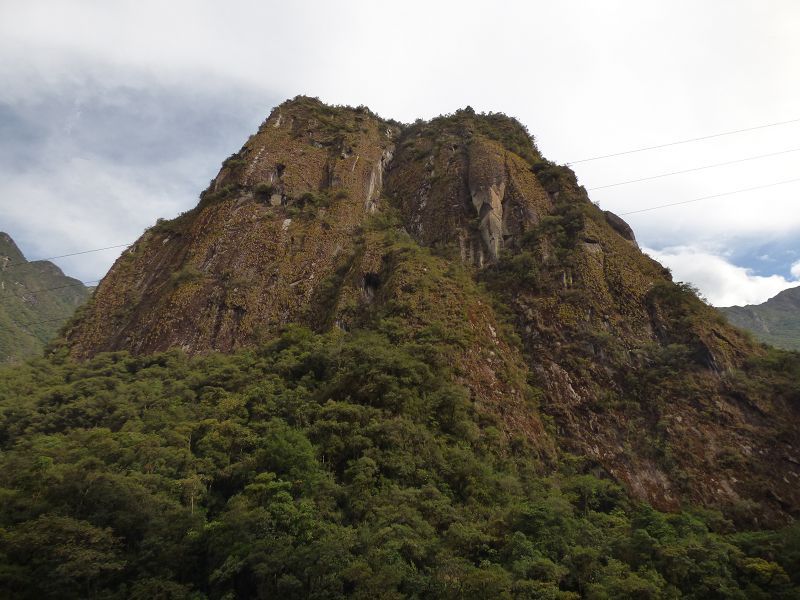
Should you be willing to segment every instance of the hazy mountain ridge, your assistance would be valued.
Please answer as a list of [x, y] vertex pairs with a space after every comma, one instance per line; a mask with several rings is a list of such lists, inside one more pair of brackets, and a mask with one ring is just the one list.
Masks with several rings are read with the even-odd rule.
[[759, 340], [780, 348], [800, 351], [800, 287], [796, 287], [785, 290], [760, 305], [732, 306], [719, 308], [729, 322], [736, 326], [749, 331]]
[[0, 232], [0, 362], [14, 361], [37, 355], [88, 297], [89, 292], [80, 281], [64, 275], [56, 265], [47, 261], [28, 262], [8, 234]]

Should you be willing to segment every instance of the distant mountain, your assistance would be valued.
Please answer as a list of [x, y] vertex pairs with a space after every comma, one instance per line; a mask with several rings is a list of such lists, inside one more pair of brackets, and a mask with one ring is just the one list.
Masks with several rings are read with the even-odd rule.
[[800, 351], [800, 286], [785, 290], [762, 304], [755, 305], [723, 307], [719, 309], [732, 324], [749, 331], [759, 340], [780, 348]]
[[89, 296], [89, 290], [78, 280], [65, 276], [57, 266], [47, 261], [27, 261], [9, 234], [0, 232], [0, 362], [11, 362], [40, 353], [45, 344], [52, 339], [60, 328], [74, 312]]

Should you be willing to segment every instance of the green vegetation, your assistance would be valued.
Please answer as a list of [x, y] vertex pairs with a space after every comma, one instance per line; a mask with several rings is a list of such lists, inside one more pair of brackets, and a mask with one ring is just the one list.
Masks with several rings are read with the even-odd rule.
[[242, 168], [246, 166], [247, 162], [239, 153], [234, 153], [224, 161], [223, 160], [222, 166], [226, 168], [230, 169], [234, 171]]
[[501, 113], [481, 114], [479, 118], [474, 121], [477, 131], [488, 138], [499, 142], [507, 149], [513, 152], [530, 163], [534, 163], [541, 160], [541, 156], [535, 144], [534, 138], [523, 124], [516, 119]]
[[[515, 153], [532, 165], [539, 163], [542, 159], [533, 137], [524, 125], [514, 118], [501, 113], [477, 113], [469, 106], [454, 113], [435, 118], [428, 122], [420, 120], [407, 127], [405, 134], [406, 138], [406, 147], [413, 145], [415, 136], [420, 135], [432, 138], [437, 144], [446, 132], [461, 136], [465, 129], [477, 133], [501, 144], [507, 149]], [[424, 148], [415, 148], [412, 152], [412, 159], [419, 160], [429, 155]]]
[[274, 186], [268, 183], [264, 182], [259, 182], [253, 189], [255, 196], [262, 201], [268, 201], [275, 190]]
[[40, 354], [45, 345], [50, 341], [78, 307], [88, 299], [89, 291], [78, 280], [65, 276], [55, 264], [45, 261], [27, 262], [7, 233], [0, 233], [0, 363], [16, 361]]
[[492, 289], [523, 287], [530, 290], [536, 290], [540, 287], [541, 279], [539, 274], [538, 257], [532, 252], [524, 250], [516, 253], [506, 251], [502, 252], [498, 262], [488, 268], [481, 274], [483, 279], [489, 284]]
[[242, 191], [242, 186], [237, 184], [229, 184], [216, 191], [211, 191], [211, 187], [200, 194], [200, 201], [194, 211], [199, 212], [206, 207], [218, 203], [235, 196]]
[[272, 343], [252, 351], [190, 359], [176, 351], [144, 357], [113, 352], [76, 364], [59, 355], [0, 372], [0, 587], [15, 598], [580, 598], [797, 598], [800, 581], [800, 527], [774, 532], [735, 533], [719, 514], [706, 511], [664, 514], [630, 501], [617, 485], [586, 472], [574, 458], [548, 477], [523, 442], [497, 435], [496, 424], [475, 412], [465, 389], [455, 384], [434, 343], [366, 331], [318, 335], [293, 327]]
[[203, 274], [195, 265], [186, 265], [181, 269], [170, 274], [170, 281], [174, 287], [178, 287], [184, 284], [201, 279], [205, 276]]
[[[488, 267], [481, 273], [481, 277], [494, 291], [523, 290], [534, 292], [546, 290], [557, 291], [563, 288], [560, 281], [564, 268], [572, 266], [571, 256], [576, 247], [579, 235], [584, 228], [585, 216], [581, 205], [564, 202], [556, 202], [552, 214], [545, 216], [537, 226], [524, 234], [519, 242], [522, 248], [515, 251], [504, 251], [497, 263]], [[554, 250], [552, 258], [547, 262], [540, 259], [543, 244], [547, 244]]]

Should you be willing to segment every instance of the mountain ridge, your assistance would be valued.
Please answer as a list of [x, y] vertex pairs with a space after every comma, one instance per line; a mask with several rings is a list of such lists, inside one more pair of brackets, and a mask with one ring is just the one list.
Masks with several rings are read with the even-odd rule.
[[61, 327], [69, 320], [76, 308], [88, 298], [89, 293], [79, 280], [67, 276], [54, 264], [48, 261], [28, 261], [8, 233], [0, 232], [0, 362], [15, 362], [40, 353], [48, 342], [55, 337]]
[[751, 332], [758, 340], [788, 350], [800, 350], [800, 285], [783, 291], [763, 303], [756, 305], [722, 307], [718, 308], [732, 324], [736, 326]]

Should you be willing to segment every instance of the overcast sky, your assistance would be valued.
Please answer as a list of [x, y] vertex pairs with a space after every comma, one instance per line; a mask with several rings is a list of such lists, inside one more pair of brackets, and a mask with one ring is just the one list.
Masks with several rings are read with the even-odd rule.
[[[302, 92], [334, 104], [367, 105], [380, 114], [406, 122], [449, 112], [469, 104], [479, 111], [502, 111], [525, 122], [545, 156], [561, 164], [624, 150], [800, 118], [800, 1], [784, 0], [501, 2], [229, 1], [0, 0], [0, 224], [32, 259], [133, 241], [159, 217], [172, 217], [193, 206], [224, 158], [238, 149], [275, 105]], [[642, 246], [673, 270], [676, 280], [692, 281], [716, 305], [759, 303], [800, 281], [800, 181], [626, 216]], [[779, 152], [783, 154], [685, 174], [590, 191], [592, 199], [617, 214], [800, 178], [800, 126], [799, 122], [575, 165], [580, 182], [589, 189], [632, 179]], [[101, 278], [120, 251], [116, 249], [57, 261], [67, 273], [89, 281]]]

